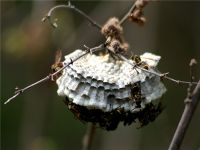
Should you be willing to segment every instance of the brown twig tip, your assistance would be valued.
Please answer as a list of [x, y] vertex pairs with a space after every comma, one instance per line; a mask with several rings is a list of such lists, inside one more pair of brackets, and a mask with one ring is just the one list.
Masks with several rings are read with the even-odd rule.
[[197, 64], [196, 58], [195, 60], [194, 58], [192, 59], [191, 60], [189, 64], [190, 68], [191, 67]]
[[[190, 78], [191, 82], [195, 80], [194, 72], [193, 68], [194, 70], [194, 67], [197, 63], [196, 59], [193, 58], [193, 60], [192, 58], [189, 64], [190, 70]], [[191, 84], [191, 86], [192, 86], [192, 85]]]
[[44, 22], [47, 20], [47, 16], [46, 16], [42, 18], [41, 21]]
[[197, 62], [194, 58], [192, 59], [191, 59], [189, 64], [190, 70], [189, 68], [190, 74], [190, 79], [191, 83], [188, 85], [187, 92], [187, 97], [185, 101], [185, 103], [191, 102], [192, 90], [193, 86], [192, 82], [193, 82], [195, 78], [194, 73], [194, 67], [197, 63]]

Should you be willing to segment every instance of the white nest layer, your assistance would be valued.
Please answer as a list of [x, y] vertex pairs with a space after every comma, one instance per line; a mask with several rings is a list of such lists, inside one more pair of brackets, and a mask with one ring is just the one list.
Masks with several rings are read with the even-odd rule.
[[[114, 59], [108, 55], [103, 56], [99, 56], [92, 54], [88, 54], [76, 61], [68, 67], [64, 69], [62, 75], [57, 79], [58, 89], [57, 93], [61, 96], [66, 96], [74, 103], [78, 105], [84, 106], [90, 109], [100, 109], [106, 112], [112, 111], [114, 109], [118, 108], [122, 108], [126, 111], [134, 111], [136, 107], [135, 101], [129, 99], [131, 96], [131, 86], [135, 83], [139, 83], [141, 87], [141, 93], [144, 98], [141, 103], [141, 107], [144, 108], [145, 104], [149, 103], [154, 100], [159, 99], [166, 91], [166, 89], [162, 82], [160, 82], [160, 77], [156, 76], [153, 74], [143, 71], [139, 69], [135, 69], [129, 64], [123, 61]], [[150, 53], [145, 53], [140, 56], [142, 61], [147, 63], [150, 71], [156, 71], [156, 67], [161, 57]], [[81, 50], [77, 50], [66, 56], [64, 63], [68, 63], [72, 60], [86, 52]]]

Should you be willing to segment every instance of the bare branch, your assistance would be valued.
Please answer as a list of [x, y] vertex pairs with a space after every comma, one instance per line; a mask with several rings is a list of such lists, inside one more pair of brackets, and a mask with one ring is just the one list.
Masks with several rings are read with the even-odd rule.
[[[187, 92], [187, 96], [185, 100], [185, 107], [180, 120], [177, 128], [175, 132], [172, 140], [168, 149], [171, 150], [176, 150], [180, 149], [181, 144], [184, 138], [186, 131], [188, 128], [190, 122], [192, 118], [194, 112], [199, 102], [200, 98], [200, 79], [198, 83], [198, 84], [194, 90], [193, 92], [192, 89], [192, 84], [189, 84]], [[196, 60], [195, 59], [191, 59], [189, 66], [190, 68], [190, 75], [191, 81], [192, 83], [194, 79], [193, 70], [193, 66], [197, 64]]]
[[86, 14], [82, 11], [80, 10], [70, 3], [70, 2], [69, 0], [68, 5], [58, 5], [50, 9], [47, 15], [43, 18], [42, 19], [43, 22], [47, 20], [49, 21], [52, 26], [52, 27], [56, 28], [57, 26], [56, 22], [52, 21], [51, 17], [53, 12], [57, 9], [61, 8], [65, 8], [70, 9], [78, 13], [85, 18], [94, 26], [99, 29], [101, 29], [101, 25], [100, 25], [91, 18]]
[[83, 150], [90, 150], [91, 148], [92, 143], [95, 132], [96, 127], [95, 126], [92, 122], [91, 125], [89, 122], [87, 129], [87, 130], [83, 138]]

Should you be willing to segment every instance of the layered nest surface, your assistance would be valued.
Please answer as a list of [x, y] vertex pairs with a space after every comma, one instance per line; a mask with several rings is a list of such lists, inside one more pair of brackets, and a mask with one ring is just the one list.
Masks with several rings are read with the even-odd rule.
[[[159, 100], [166, 91], [166, 89], [159, 77], [151, 73], [135, 68], [123, 61], [115, 59], [108, 54], [103, 56], [98, 56], [94, 54], [88, 54], [81, 58], [63, 70], [62, 75], [57, 79], [58, 89], [58, 95], [67, 97], [65, 101], [70, 111], [74, 113], [77, 118], [85, 122], [92, 122], [107, 130], [115, 130], [121, 121], [125, 125], [129, 125], [138, 120], [142, 127], [143, 126], [154, 120], [162, 110], [159, 101], [156, 105], [155, 100]], [[161, 57], [150, 53], [146, 53], [135, 59], [128, 60], [149, 71], [158, 72], [156, 67]], [[65, 57], [64, 63], [70, 63], [71, 59], [75, 59], [86, 52], [80, 50], [76, 50]]]

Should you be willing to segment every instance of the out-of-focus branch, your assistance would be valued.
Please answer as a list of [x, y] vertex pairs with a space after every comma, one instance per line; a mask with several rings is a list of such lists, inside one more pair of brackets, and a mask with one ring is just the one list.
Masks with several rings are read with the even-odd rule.
[[91, 148], [92, 142], [94, 137], [95, 131], [96, 128], [94, 124], [88, 124], [87, 130], [83, 138], [83, 150], [90, 150]]
[[190, 99], [186, 98], [186, 102], [184, 111], [180, 120], [177, 128], [172, 140], [168, 149], [169, 150], [178, 150], [180, 147], [183, 140], [185, 134], [190, 122], [194, 112], [199, 102], [200, 98], [200, 81], [199, 81], [196, 87], [192, 93], [191, 97]]
[[[180, 147], [184, 138], [186, 132], [188, 128], [190, 122], [192, 118], [194, 112], [200, 100], [200, 79], [197, 85], [193, 91], [192, 90], [192, 84], [189, 84], [188, 89], [187, 98], [186, 96], [185, 103], [185, 107], [178, 125], [173, 137], [173, 138], [168, 149], [169, 150], [176, 150], [180, 149]], [[190, 66], [190, 73], [191, 81], [195, 80], [192, 72], [192, 68], [196, 63], [195, 59], [192, 59], [189, 66]]]

